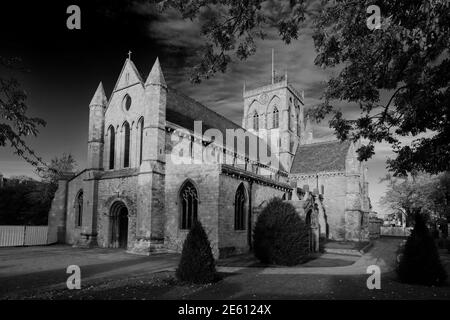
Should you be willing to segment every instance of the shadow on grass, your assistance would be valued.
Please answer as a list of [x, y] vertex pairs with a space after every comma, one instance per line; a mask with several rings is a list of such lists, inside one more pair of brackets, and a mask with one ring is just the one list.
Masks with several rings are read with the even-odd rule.
[[[66, 272], [66, 268], [59, 268], [57, 269], [34, 272], [12, 276], [2, 275], [0, 278], [0, 299], [17, 291], [27, 290], [34, 291], [39, 290], [40, 287], [58, 284], [65, 283], [69, 276]], [[144, 264], [150, 261], [156, 261], [160, 258], [154, 257], [140, 257], [131, 260], [119, 261], [81, 266], [82, 279], [85, 278], [94, 276], [102, 273], [119, 269], [135, 266], [140, 264]], [[179, 257], [175, 256], [166, 257], [161, 258], [170, 261], [177, 261]], [[118, 275], [123, 275], [123, 273], [118, 272]], [[69, 261], [67, 265], [71, 264]]]

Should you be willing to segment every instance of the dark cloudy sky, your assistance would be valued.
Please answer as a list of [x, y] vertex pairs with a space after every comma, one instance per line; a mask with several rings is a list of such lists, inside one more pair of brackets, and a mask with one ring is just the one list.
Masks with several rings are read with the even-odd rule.
[[[268, 30], [268, 39], [257, 42], [257, 53], [245, 62], [236, 61], [231, 64], [228, 71], [198, 85], [189, 84], [187, 70], [196, 60], [196, 52], [202, 43], [198, 23], [182, 21], [175, 13], [158, 14], [147, 4], [140, 1], [136, 3], [125, 1], [64, 1], [23, 1], [0, 5], [0, 56], [22, 58], [23, 64], [31, 72], [18, 75], [29, 96], [30, 115], [41, 117], [47, 121], [47, 126], [41, 129], [38, 137], [26, 140], [45, 160], [69, 151], [74, 155], [81, 169], [85, 166], [88, 121], [88, 104], [99, 82], [102, 81], [109, 97], [129, 50], [133, 52], [131, 57], [142, 75], [146, 77], [156, 57], [159, 56], [166, 81], [172, 86], [184, 92], [214, 110], [240, 124], [243, 110], [242, 89], [245, 80], [248, 89], [270, 82], [271, 58], [271, 49], [275, 48], [275, 68], [283, 74], [287, 68], [289, 80], [295, 87], [305, 90], [306, 105], [311, 106], [318, 102], [330, 71], [324, 71], [314, 65], [315, 52], [310, 32], [306, 30], [300, 38], [287, 46], [276, 38], [276, 32]], [[376, 149], [377, 154], [369, 163], [370, 193], [375, 210], [381, 211], [377, 201], [384, 191], [384, 185], [378, 183], [379, 178], [385, 175], [385, 160], [392, 153], [388, 145], [378, 145]], [[0, 148], [0, 170], [5, 176], [18, 175], [33, 175], [33, 168], [12, 153], [11, 148]], [[81, 7], [81, 30], [67, 30], [66, 25], [66, 8], [73, 3]], [[317, 138], [328, 139], [332, 134], [326, 121], [315, 126], [314, 133]], [[355, 117], [359, 111], [355, 108], [343, 104], [342, 109], [348, 117]]]

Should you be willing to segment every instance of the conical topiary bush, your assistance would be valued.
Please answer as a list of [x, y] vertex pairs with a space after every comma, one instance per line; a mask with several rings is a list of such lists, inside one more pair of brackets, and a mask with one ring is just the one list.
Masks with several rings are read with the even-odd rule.
[[405, 245], [401, 259], [397, 268], [397, 273], [401, 282], [413, 284], [434, 285], [442, 285], [445, 281], [447, 277], [446, 272], [441, 263], [439, 258], [439, 254], [434, 241], [426, 225], [424, 217], [419, 214], [415, 214], [415, 224], [410, 236], [409, 236]]
[[176, 277], [181, 281], [193, 283], [208, 283], [218, 280], [218, 275], [215, 266], [215, 262], [207, 235], [203, 227], [199, 221], [196, 221], [188, 234], [183, 246], [181, 258], [179, 265], [176, 271]]

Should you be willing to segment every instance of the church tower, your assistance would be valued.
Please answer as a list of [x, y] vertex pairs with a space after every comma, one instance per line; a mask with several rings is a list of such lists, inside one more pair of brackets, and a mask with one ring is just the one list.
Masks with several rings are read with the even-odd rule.
[[107, 100], [101, 81], [89, 105], [89, 120], [88, 145], [86, 176], [83, 182], [83, 214], [81, 238], [77, 246], [86, 247], [91, 247], [97, 245], [97, 216], [98, 194], [98, 176], [103, 170], [103, 158], [104, 136], [105, 112]]
[[303, 91], [298, 91], [288, 82], [287, 73], [282, 77], [275, 77], [274, 71], [272, 71], [272, 83], [255, 89], [249, 90], [244, 89], [243, 95], [244, 101], [244, 113], [242, 123], [242, 127], [257, 135], [268, 142], [272, 151], [277, 152], [279, 157], [279, 161], [285, 171], [289, 171], [298, 145], [302, 142], [306, 140], [304, 117], [304, 98]]
[[166, 112], [167, 87], [161, 67], [158, 58], [157, 58], [144, 84], [145, 96], [145, 108], [143, 134], [143, 140], [142, 163], [139, 168], [138, 180], [137, 215], [138, 222], [137, 239], [131, 251], [135, 253], [144, 254], [148, 254], [163, 243], [164, 239], [164, 225], [165, 203], [163, 200], [165, 196], [165, 134]]

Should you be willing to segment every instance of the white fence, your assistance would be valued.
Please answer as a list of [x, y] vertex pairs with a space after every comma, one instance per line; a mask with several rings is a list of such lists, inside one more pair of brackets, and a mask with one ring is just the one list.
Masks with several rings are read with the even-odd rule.
[[0, 226], [0, 247], [20, 246], [43, 245], [53, 243], [52, 239], [47, 239], [48, 230], [48, 226]]
[[401, 227], [391, 227], [381, 226], [380, 230], [382, 236], [388, 236], [405, 237], [409, 236], [412, 228], [406, 227], [405, 228]]

